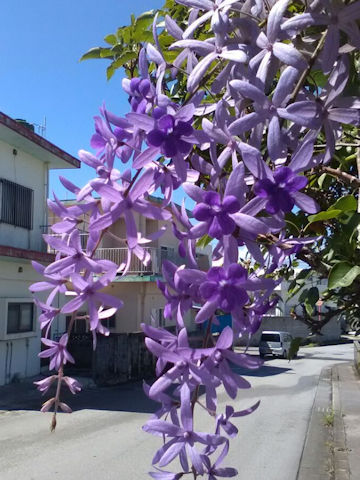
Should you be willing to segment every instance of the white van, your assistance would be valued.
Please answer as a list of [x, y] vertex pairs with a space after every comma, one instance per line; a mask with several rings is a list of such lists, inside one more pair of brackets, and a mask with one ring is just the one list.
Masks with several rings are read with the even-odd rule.
[[287, 358], [291, 343], [293, 339], [292, 335], [290, 333], [281, 331], [263, 331], [260, 339], [259, 348], [259, 353], [261, 358], [263, 358], [267, 355], [280, 356], [283, 358]]

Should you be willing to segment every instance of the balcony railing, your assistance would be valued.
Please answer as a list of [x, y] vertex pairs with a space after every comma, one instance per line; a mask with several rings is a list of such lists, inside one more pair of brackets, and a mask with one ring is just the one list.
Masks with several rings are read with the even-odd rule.
[[[165, 247], [160, 248], [154, 247], [143, 247], [145, 251], [150, 254], [150, 262], [146, 265], [137, 257], [133, 254], [131, 258], [128, 274], [133, 275], [156, 275], [161, 274], [161, 266], [164, 259], [169, 260], [177, 265], [181, 265], [184, 263], [184, 259], [177, 254], [172, 247], [167, 248]], [[128, 248], [112, 247], [103, 247], [101, 246], [97, 249], [94, 256], [95, 259], [109, 260], [119, 265], [127, 263], [128, 253]], [[209, 269], [209, 261], [207, 255], [202, 254], [198, 254], [199, 265], [200, 269], [205, 270]], [[85, 249], [87, 244], [88, 237], [88, 233], [81, 233], [80, 236], [82, 249]], [[54, 250], [48, 246], [48, 253], [54, 253]], [[62, 235], [51, 234], [59, 237]]]

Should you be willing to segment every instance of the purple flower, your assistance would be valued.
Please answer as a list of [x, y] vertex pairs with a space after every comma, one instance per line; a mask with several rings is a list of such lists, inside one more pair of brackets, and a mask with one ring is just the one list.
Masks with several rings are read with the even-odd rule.
[[158, 480], [179, 480], [183, 475], [183, 473], [179, 473], [177, 474], [166, 471], [163, 471], [159, 469], [158, 468], [156, 472], [149, 472], [149, 474], [153, 479]]
[[178, 274], [181, 279], [194, 285], [199, 287], [199, 293], [205, 302], [198, 313], [195, 319], [196, 323], [202, 323], [211, 318], [218, 308], [226, 312], [231, 312], [233, 317], [233, 322], [240, 322], [243, 315], [243, 307], [249, 303], [250, 299], [247, 291], [258, 291], [263, 290], [271, 292], [275, 284], [273, 280], [268, 278], [259, 278], [252, 274], [248, 277], [247, 270], [237, 263], [233, 263], [225, 267], [213, 267], [206, 273], [192, 269], [187, 269], [179, 270]]
[[41, 275], [45, 277], [45, 281], [36, 282], [29, 287], [29, 289], [32, 293], [37, 292], [53, 289], [48, 298], [46, 304], [50, 306], [57, 293], [65, 293], [67, 289], [66, 290], [66, 285], [67, 279], [60, 274], [55, 274], [49, 275], [45, 274], [45, 267], [37, 262], [33, 261], [32, 264], [33, 268]]
[[81, 391], [81, 384], [75, 379], [71, 377], [65, 376], [62, 379], [62, 380], [66, 385], [68, 387], [72, 394], [75, 394]]
[[268, 123], [267, 145], [271, 159], [274, 161], [280, 158], [286, 157], [284, 139], [279, 120], [279, 109], [286, 101], [290, 95], [298, 75], [298, 71], [292, 67], [286, 67], [282, 73], [275, 89], [271, 100], [264, 94], [263, 90], [248, 82], [241, 80], [233, 80], [229, 83], [232, 89], [240, 94], [242, 99], [251, 99], [254, 103], [254, 107], [255, 111], [242, 116], [231, 123], [228, 128], [231, 135], [241, 135], [248, 130], [252, 130], [251, 140], [251, 144], [258, 148], [260, 147], [263, 136], [264, 124]]
[[325, 153], [322, 159], [323, 163], [330, 161], [335, 150], [335, 143], [339, 135], [341, 124], [348, 124], [359, 125], [360, 121], [360, 100], [356, 97], [346, 97], [338, 98], [345, 87], [349, 76], [349, 63], [346, 56], [342, 56], [337, 62], [330, 76], [326, 85], [319, 96], [315, 101], [311, 100], [303, 100], [294, 103], [285, 108], [279, 108], [278, 111], [281, 116], [299, 125], [305, 126], [316, 131], [315, 136], [319, 134], [320, 129], [323, 128], [326, 136], [326, 142]]
[[[247, 188], [244, 181], [244, 167], [242, 163], [235, 167], [228, 179], [224, 192], [223, 200], [221, 200], [219, 195], [215, 192], [211, 191], [207, 192], [197, 186], [185, 183], [183, 187], [187, 194], [199, 204], [194, 210], [194, 215], [200, 222], [190, 228], [188, 235], [189, 238], [199, 238], [206, 234], [214, 234], [214, 238], [221, 239], [225, 236], [233, 233], [236, 225], [241, 230], [237, 236], [251, 249], [251, 245], [260, 233], [266, 233], [270, 230], [262, 221], [253, 217], [263, 208], [258, 199], [254, 199], [247, 203], [245, 199]], [[254, 163], [250, 159], [249, 162]]]
[[60, 308], [56, 308], [51, 306], [52, 305], [45, 304], [39, 300], [35, 298], [34, 302], [40, 310], [41, 308], [41, 313], [39, 317], [40, 326], [41, 330], [47, 326], [46, 337], [51, 325], [52, 322], [56, 316], [60, 311]]
[[59, 342], [53, 341], [46, 338], [42, 338], [41, 340], [43, 344], [49, 347], [48, 349], [43, 351], [39, 353], [39, 358], [50, 358], [50, 363], [49, 368], [50, 370], [54, 369], [59, 370], [60, 367], [64, 365], [68, 362], [75, 363], [75, 361], [72, 356], [67, 350], [66, 348], [68, 341], [68, 334], [66, 333], [60, 338]]
[[45, 268], [45, 274], [53, 274], [66, 271], [65, 270], [78, 272], [84, 269], [94, 272], [99, 273], [103, 271], [103, 265], [97, 261], [93, 260], [90, 256], [85, 253], [82, 248], [80, 234], [78, 230], [74, 230], [68, 237], [63, 238], [53, 237], [49, 235], [44, 235], [44, 238], [49, 245], [54, 249], [66, 256], [59, 259], [54, 262]]
[[[212, 304], [212, 307], [220, 308], [226, 312], [230, 312], [238, 307], [242, 307], [249, 301], [249, 297], [246, 291], [243, 287], [244, 281], [247, 281], [247, 272], [245, 268], [237, 264], [233, 264], [226, 270], [221, 267], [212, 267], [208, 272], [206, 281], [200, 285], [200, 293], [207, 302]], [[198, 315], [197, 321], [199, 321], [198, 317], [202, 319], [202, 315]]]
[[307, 178], [303, 176], [298, 176], [288, 167], [280, 167], [273, 173], [273, 180], [266, 178], [257, 181], [254, 186], [254, 192], [258, 197], [266, 199], [265, 209], [269, 214], [274, 214], [280, 211], [283, 212], [290, 212], [296, 203], [296, 198], [293, 194], [304, 188], [307, 184]]
[[[192, 40], [185, 39], [174, 42], [169, 49], [180, 48], [190, 49], [204, 57], [195, 65], [195, 66], [188, 78], [187, 83], [187, 88], [189, 92], [194, 92], [212, 63], [218, 59], [228, 60], [231, 62], [243, 64], [247, 61], [248, 57], [246, 51], [248, 47], [244, 44], [240, 44], [219, 45], [216, 38], [212, 38], [204, 41], [196, 40]], [[195, 25], [196, 21], [192, 24]]]
[[90, 231], [103, 230], [111, 225], [120, 218], [124, 217], [125, 221], [128, 247], [133, 250], [138, 244], [138, 234], [135, 219], [132, 210], [133, 210], [149, 218], [161, 220], [169, 220], [171, 216], [169, 212], [160, 209], [155, 206], [149, 201], [145, 200], [144, 195], [148, 193], [151, 189], [154, 181], [154, 169], [148, 168], [132, 186], [128, 192], [127, 191], [129, 184], [125, 182], [121, 189], [115, 187], [96, 180], [91, 183], [92, 187], [105, 199], [113, 204], [108, 212], [93, 221], [90, 227]]
[[112, 271], [97, 279], [90, 277], [86, 279], [75, 273], [70, 276], [77, 296], [64, 305], [61, 310], [62, 313], [71, 313], [79, 309], [86, 301], [88, 305], [89, 311], [90, 330], [94, 330], [97, 328], [99, 321], [99, 314], [98, 305], [105, 305], [117, 309], [123, 306], [122, 300], [99, 291], [108, 285], [116, 276], [116, 272]]
[[[211, 378], [215, 377], [222, 382], [226, 391], [231, 398], [235, 398], [237, 394], [237, 389], [243, 389], [250, 388], [250, 383], [231, 369], [230, 363], [246, 368], [253, 369], [257, 368], [262, 364], [256, 359], [248, 355], [235, 353], [231, 349], [233, 345], [234, 334], [230, 327], [226, 327], [219, 336], [215, 347], [206, 349], [198, 349], [194, 354], [194, 359], [205, 359], [201, 368], [207, 371]], [[210, 395], [213, 387], [208, 381], [204, 387], [210, 390]], [[211, 394], [208, 399], [211, 401]]]
[[236, 197], [232, 195], [225, 196], [222, 200], [217, 192], [207, 191], [204, 196], [204, 202], [197, 204], [193, 211], [195, 219], [206, 222], [209, 229], [209, 235], [214, 238], [220, 238], [224, 235], [232, 234], [236, 227], [236, 222], [228, 215], [230, 214], [238, 212], [240, 208], [240, 204]]
[[197, 433], [193, 431], [193, 421], [190, 398], [190, 389], [186, 383], [182, 385], [181, 419], [183, 427], [160, 420], [151, 420], [143, 427], [145, 431], [157, 435], [164, 435], [166, 439], [170, 439], [157, 451], [153, 459], [153, 464], [158, 463], [160, 467], [166, 466], [179, 455], [180, 463], [185, 471], [189, 471], [187, 456], [189, 456], [195, 471], [201, 475], [204, 471], [203, 463], [201, 457], [194, 444], [199, 443], [210, 446], [215, 447], [225, 443], [226, 439], [219, 435], [213, 435], [205, 433]]
[[250, 414], [256, 410], [260, 404], [260, 400], [252, 406], [247, 409], [235, 412], [233, 406], [226, 406], [225, 414], [221, 414], [217, 416], [216, 420], [216, 424], [215, 433], [219, 435], [221, 428], [225, 431], [228, 436], [232, 438], [236, 436], [238, 432], [238, 430], [236, 426], [230, 422], [230, 419], [233, 418], [245, 416]]
[[58, 377], [57, 375], [53, 375], [51, 376], [39, 381], [33, 382], [36, 386], [37, 384], [37, 389], [44, 395], [49, 389], [53, 383]]
[[[283, 31], [300, 30], [310, 26], [319, 25], [327, 26], [326, 40], [321, 54], [322, 68], [325, 73], [329, 72], [333, 66], [339, 53], [340, 39], [340, 31], [344, 32], [349, 38], [351, 43], [356, 47], [360, 49], [360, 34], [356, 22], [360, 17], [360, 3], [356, 1], [346, 5], [330, 0], [323, 0], [320, 4], [324, 9], [324, 13], [308, 12], [294, 16], [287, 20], [280, 26]], [[320, 2], [313, 2], [318, 4]]]
[[261, 51], [249, 61], [249, 65], [252, 70], [260, 63], [256, 76], [264, 83], [273, 77], [268, 74], [270, 65], [274, 57], [278, 59], [282, 62], [299, 70], [303, 70], [307, 64], [302, 54], [291, 45], [279, 41], [280, 28], [284, 12], [285, 12], [290, 0], [278, 0], [273, 6], [268, 16], [266, 34], [261, 31], [256, 42]]
[[207, 136], [201, 131], [192, 129], [192, 121], [196, 104], [200, 102], [203, 95], [202, 93], [191, 100], [193, 102], [179, 108], [175, 104], [164, 107], [158, 107], [153, 110], [152, 117], [135, 113], [131, 113], [127, 114], [128, 120], [145, 132], [149, 148], [145, 150], [134, 158], [133, 167], [137, 169], [147, 166], [160, 154], [171, 159], [175, 167], [176, 173], [179, 179], [183, 182], [187, 176], [187, 166], [185, 159], [190, 152], [194, 144], [201, 144], [207, 141]]
[[153, 86], [148, 78], [133, 77], [132, 79], [124, 78], [122, 81], [122, 86], [125, 91], [129, 96], [129, 101], [133, 112], [140, 113], [146, 113], [149, 107], [151, 107], [155, 97], [155, 90]]
[[147, 142], [149, 146], [159, 147], [162, 154], [166, 157], [171, 158], [179, 154], [185, 156], [189, 154], [192, 148], [192, 143], [187, 143], [186, 138], [193, 134], [192, 121], [188, 121], [176, 120], [175, 116], [164, 113], [157, 122], [156, 128], [147, 133]]

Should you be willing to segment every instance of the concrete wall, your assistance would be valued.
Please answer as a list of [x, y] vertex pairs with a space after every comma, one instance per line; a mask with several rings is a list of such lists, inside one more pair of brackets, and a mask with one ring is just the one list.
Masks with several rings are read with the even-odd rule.
[[[40, 372], [40, 360], [37, 356], [40, 350], [40, 332], [37, 320], [38, 312], [34, 311], [34, 331], [30, 332], [6, 335], [7, 311], [7, 305], [6, 300], [11, 299], [32, 302], [32, 297], [28, 289], [30, 284], [40, 279], [31, 266], [30, 262], [15, 260], [8, 260], [0, 259], [0, 323], [2, 334], [0, 340], [0, 385], [9, 383], [17, 378], [20, 379], [24, 377], [36, 375]], [[22, 272], [18, 271], [21, 266]]]
[[354, 341], [354, 363], [357, 370], [360, 375], [360, 342], [358, 341]]
[[[252, 338], [251, 341], [251, 346], [257, 346], [262, 332], [267, 330], [274, 331], [285, 331], [290, 333], [294, 337], [300, 337], [304, 338], [309, 335], [309, 331], [305, 324], [297, 320], [295, 320], [291, 317], [277, 317], [264, 317], [260, 328]], [[324, 343], [338, 340], [340, 339], [341, 331], [340, 323], [337, 318], [333, 318], [328, 324], [326, 324], [322, 330], [323, 335], [320, 335], [312, 337], [312, 341], [321, 343], [324, 342]], [[240, 340], [240, 344], [244, 344], [247, 342]]]
[[18, 150], [16, 155], [13, 154], [13, 147], [6, 143], [0, 141], [0, 177], [18, 184], [33, 190], [33, 229], [31, 230], [2, 223], [0, 223], [0, 244], [25, 249], [44, 251], [45, 247], [42, 237], [42, 231], [40, 227], [47, 223], [47, 214], [45, 206], [45, 201], [47, 193], [47, 180], [48, 176], [47, 165], [43, 162], [28, 154]]
[[[116, 327], [113, 332], [120, 333], [140, 332], [141, 328], [141, 323], [152, 323], [151, 316], [155, 310], [164, 309], [165, 303], [165, 299], [157, 286], [155, 282], [138, 281], [124, 282], [113, 283], [103, 291], [124, 300], [124, 306], [116, 312]], [[175, 325], [175, 321], [165, 320], [165, 326], [169, 327]], [[190, 315], [187, 315], [185, 319], [186, 324], [190, 326], [191, 320]]]
[[[280, 286], [276, 291], [282, 298], [278, 305], [280, 309], [282, 315], [287, 316], [289, 315], [292, 308], [299, 304], [299, 297], [303, 290], [302, 290], [297, 294], [290, 298], [288, 292], [289, 282], [283, 281]], [[323, 291], [327, 289], [327, 279], [318, 280], [313, 278], [311, 281], [306, 282], [305, 288], [317, 287], [319, 291], [320, 296]], [[326, 305], [333, 308], [336, 304], [329, 302]], [[325, 304], [321, 306], [321, 312], [326, 312]], [[297, 313], [302, 314], [301, 308], [297, 308]]]

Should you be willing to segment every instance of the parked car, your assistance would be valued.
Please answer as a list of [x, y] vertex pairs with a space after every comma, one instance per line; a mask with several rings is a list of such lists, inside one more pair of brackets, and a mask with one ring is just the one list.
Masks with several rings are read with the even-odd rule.
[[283, 358], [287, 358], [291, 343], [293, 339], [292, 335], [290, 333], [281, 331], [263, 331], [260, 339], [259, 348], [259, 353], [261, 358], [263, 358], [267, 355], [279, 356]]

